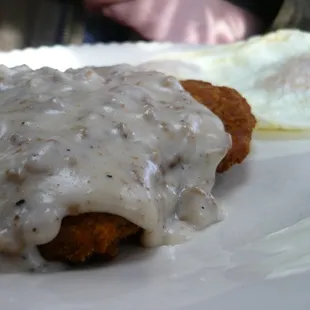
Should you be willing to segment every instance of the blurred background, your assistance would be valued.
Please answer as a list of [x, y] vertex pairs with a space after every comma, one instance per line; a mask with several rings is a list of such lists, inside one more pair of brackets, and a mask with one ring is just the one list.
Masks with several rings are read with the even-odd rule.
[[[191, 0], [89, 0], [0, 0], [0, 51], [7, 51], [29, 47], [48, 46], [59, 44], [63, 45], [102, 42], [118, 42], [144, 40], [148, 39], [164, 41], [213, 44], [226, 43], [244, 39], [250, 36], [281, 28], [297, 28], [305, 30], [310, 30], [310, 0]], [[118, 11], [113, 20], [103, 15], [106, 8], [116, 7], [115, 2], [121, 2], [122, 10]], [[95, 3], [96, 9], [86, 8], [88, 3]], [[148, 11], [144, 9], [148, 6]], [[174, 7], [170, 6], [174, 3]], [[121, 24], [114, 20], [118, 20]]]
[[[74, 44], [115, 41], [124, 41], [142, 39], [140, 36], [130, 29], [104, 17], [100, 12], [91, 12], [86, 10], [82, 3], [82, 0], [0, 0], [0, 51], [8, 51], [14, 49], [21, 49], [27, 47], [37, 47], [42, 45], [67, 44]], [[110, 31], [101, 31], [108, 28]]]

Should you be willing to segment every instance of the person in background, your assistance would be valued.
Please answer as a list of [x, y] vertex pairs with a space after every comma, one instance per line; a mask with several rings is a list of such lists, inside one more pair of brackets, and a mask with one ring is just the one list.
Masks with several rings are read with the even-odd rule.
[[104, 16], [111, 18], [122, 24], [130, 27], [143, 37], [149, 40], [166, 41], [190, 43], [197, 43], [214, 44], [234, 42], [265, 31], [270, 24], [280, 8], [282, 0], [276, 0], [270, 1], [270, 5], [263, 4], [267, 0], [245, 0], [241, 1], [213, 0], [130, 0], [84, 0], [85, 6], [91, 10], [101, 11]]
[[74, 44], [117, 41], [118, 42], [142, 40], [151, 40], [210, 44], [227, 43], [241, 40], [253, 35], [263, 33], [281, 28], [298, 28], [304, 30], [310, 30], [310, 6], [308, 0], [190, 0], [65, 0], [0, 0], [0, 50], [6, 50], [31, 46], [62, 44]]
[[84, 4], [90, 9], [102, 12], [103, 15], [113, 19], [124, 25], [129, 26], [143, 37], [150, 40], [213, 44], [233, 42], [253, 35], [283, 28], [297, 28], [303, 30], [310, 30], [310, 4], [308, 0], [191, 0], [84, 0]]

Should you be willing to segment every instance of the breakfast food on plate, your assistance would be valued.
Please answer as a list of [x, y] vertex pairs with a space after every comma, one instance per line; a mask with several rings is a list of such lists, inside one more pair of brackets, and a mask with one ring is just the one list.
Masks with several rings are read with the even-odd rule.
[[226, 131], [232, 136], [232, 146], [217, 168], [217, 172], [223, 172], [230, 168], [234, 164], [242, 162], [250, 152], [250, 146], [253, 130], [256, 124], [256, 118], [251, 114], [251, 109], [247, 102], [238, 92], [231, 88], [215, 86], [207, 82], [192, 80], [181, 81], [181, 85], [199, 102], [208, 108], [222, 120]]
[[[202, 229], [220, 220], [221, 213], [211, 193], [217, 167], [231, 147], [231, 138], [217, 114], [221, 116], [228, 131], [241, 136], [247, 143], [250, 136], [243, 126], [233, 131], [232, 108], [235, 103], [245, 115], [245, 121], [251, 119], [247, 103], [232, 91], [213, 88], [209, 85], [201, 84], [218, 103], [225, 103], [217, 98], [220, 93], [231, 98], [226, 112], [214, 110], [215, 114], [194, 99], [180, 84], [176, 79], [157, 72], [148, 72], [126, 65], [121, 65], [94, 69], [87, 68], [62, 72], [49, 68], [34, 71], [25, 66], [10, 69], [0, 66], [1, 85], [0, 100], [1, 121], [0, 126], [1, 169], [0, 210], [0, 252], [21, 257], [24, 266], [39, 269], [45, 268], [45, 259], [72, 262], [84, 262], [95, 254], [112, 257], [117, 253], [118, 242], [129, 236], [139, 234], [143, 245], [148, 247], [181, 242], [184, 237], [182, 230], [189, 228]], [[238, 156], [245, 157], [247, 147], [232, 147], [233, 153], [222, 164], [221, 171], [226, 169], [234, 162], [239, 162]], [[196, 90], [196, 82], [187, 81], [182, 84], [208, 107], [208, 96]], [[241, 125], [237, 116], [236, 129]], [[251, 127], [252, 123], [248, 122], [246, 126]]]
[[[119, 242], [129, 236], [141, 232], [139, 227], [118, 216], [105, 214], [92, 213], [75, 216], [69, 216], [64, 219], [57, 237], [50, 242], [39, 247], [39, 249], [44, 258], [49, 260], [68, 261], [74, 263], [84, 262], [94, 254], [99, 254], [108, 259], [115, 256], [118, 251], [118, 246]], [[226, 131], [232, 136], [232, 146], [226, 155], [217, 167], [217, 172], [224, 172], [236, 163], [241, 163], [249, 153], [252, 134], [256, 122], [245, 99], [232, 89], [224, 87], [217, 87], [205, 82], [187, 80], [180, 83], [196, 100], [207, 107], [222, 120]]]
[[191, 51], [161, 56], [149, 63], [143, 65], [144, 68], [152, 68], [174, 76], [179, 79], [197, 79], [210, 82], [216, 85], [231, 87], [240, 92], [247, 100], [257, 121], [257, 129], [310, 130], [310, 102], [309, 79], [310, 57], [310, 33], [296, 30], [281, 30], [263, 36], [255, 37], [243, 42], [219, 46], [202, 48]]

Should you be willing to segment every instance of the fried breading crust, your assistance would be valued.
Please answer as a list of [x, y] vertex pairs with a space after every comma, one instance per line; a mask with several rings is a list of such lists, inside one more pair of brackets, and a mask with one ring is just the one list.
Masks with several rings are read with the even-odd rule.
[[62, 222], [61, 228], [56, 238], [44, 245], [39, 246], [39, 251], [44, 258], [51, 261], [60, 261], [74, 263], [83, 263], [94, 255], [105, 255], [107, 259], [117, 255], [119, 242], [124, 239], [139, 232], [140, 228], [127, 220], [116, 215], [97, 213], [86, 213], [78, 215], [65, 217]]
[[250, 149], [250, 145], [252, 137], [252, 133], [256, 125], [256, 120], [251, 112], [251, 108], [244, 97], [243, 97], [235, 90], [231, 88], [219, 86], [215, 86], [210, 83], [196, 80], [185, 80], [180, 82], [184, 89], [190, 93], [196, 100], [208, 108], [221, 119], [227, 132], [232, 136], [232, 147], [228, 152], [217, 168], [217, 172], [221, 173], [229, 169], [232, 165], [241, 163], [249, 153]]
[[[63, 219], [60, 231], [56, 238], [47, 244], [39, 246], [39, 250], [45, 259], [53, 261], [60, 261], [74, 263], [82, 263], [88, 260], [94, 255], [100, 254], [108, 258], [114, 257], [118, 251], [119, 242], [124, 239], [139, 232], [140, 228], [126, 220], [118, 216], [114, 215], [97, 213], [87, 213], [84, 214], [68, 216]], [[224, 172], [236, 163], [241, 163], [249, 153], [253, 128], [255, 127], [256, 121], [246, 100], [236, 91], [230, 88], [213, 86], [212, 84], [200, 81], [191, 80], [181, 81], [183, 88], [191, 94], [198, 102], [202, 103], [221, 119], [227, 132], [231, 134], [233, 143], [232, 147], [217, 169], [218, 172]]]

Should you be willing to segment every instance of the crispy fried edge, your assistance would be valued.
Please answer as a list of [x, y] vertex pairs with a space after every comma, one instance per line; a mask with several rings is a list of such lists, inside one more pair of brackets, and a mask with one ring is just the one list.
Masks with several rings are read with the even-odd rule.
[[84, 262], [91, 258], [94, 255], [103, 255], [108, 259], [117, 255], [119, 242], [128, 237], [138, 233], [141, 229], [127, 220], [116, 215], [97, 213], [87, 213], [72, 216], [68, 216], [63, 219], [59, 233], [52, 241], [44, 245], [40, 245], [38, 248], [42, 256], [49, 261], [61, 261], [73, 263], [79, 263]]
[[251, 108], [245, 98], [240, 95], [237, 91], [231, 88], [222, 86], [215, 86], [210, 83], [196, 80], [184, 80], [180, 82], [184, 89], [191, 94], [191, 96], [211, 110], [216, 115], [221, 119], [227, 132], [232, 136], [232, 146], [217, 168], [217, 172], [223, 173], [235, 164], [239, 164], [246, 158], [250, 151], [250, 145], [253, 131], [256, 125], [256, 120], [251, 111]]

